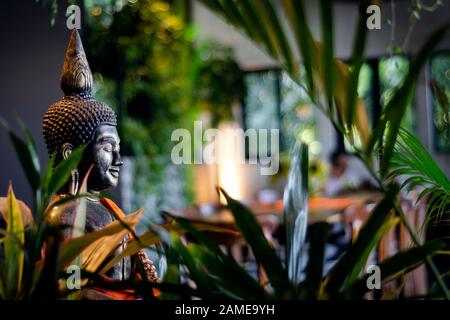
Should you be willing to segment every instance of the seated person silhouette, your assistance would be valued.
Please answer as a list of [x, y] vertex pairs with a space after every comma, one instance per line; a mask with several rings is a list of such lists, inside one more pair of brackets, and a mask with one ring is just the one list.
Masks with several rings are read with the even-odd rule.
[[325, 185], [325, 195], [329, 197], [337, 196], [357, 191], [375, 189], [377, 184], [375, 179], [371, 176], [370, 172], [366, 169], [361, 161], [355, 157], [350, 155], [344, 149], [338, 149], [332, 153], [330, 157], [331, 166], [330, 173]]

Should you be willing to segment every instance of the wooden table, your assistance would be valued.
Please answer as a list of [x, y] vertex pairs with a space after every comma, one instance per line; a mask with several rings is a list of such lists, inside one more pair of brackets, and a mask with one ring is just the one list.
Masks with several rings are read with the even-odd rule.
[[[321, 221], [325, 221], [332, 224], [343, 220], [342, 211], [351, 205], [362, 205], [368, 203], [375, 203], [381, 198], [381, 194], [372, 192], [358, 192], [347, 196], [330, 198], [322, 197], [311, 197], [308, 201], [308, 223], [313, 223]], [[255, 202], [247, 205], [256, 217], [261, 227], [266, 238], [273, 243], [273, 234], [283, 223], [283, 201], [279, 200], [272, 204], [268, 205]], [[227, 208], [223, 207], [207, 215], [202, 215], [199, 209], [189, 209], [171, 213], [183, 217], [193, 222], [200, 222], [214, 224], [219, 226], [223, 226], [237, 230], [233, 215]], [[240, 237], [232, 236], [234, 237], [215, 237], [215, 241], [220, 244], [227, 246], [230, 252], [237, 261], [243, 261], [242, 254], [242, 246], [246, 245], [245, 241]]]
[[[377, 192], [367, 191], [362, 192], [356, 192], [345, 196], [329, 198], [330, 197], [313, 197], [309, 198], [308, 203], [309, 212], [308, 217], [308, 222], [313, 223], [321, 221], [335, 222], [340, 220], [340, 213], [346, 208], [352, 205], [361, 205], [367, 203], [374, 203], [380, 201], [381, 194]], [[201, 221], [225, 225], [234, 225], [234, 218], [227, 208], [221, 208], [207, 215], [202, 215], [199, 209], [190, 209], [172, 212], [174, 214], [192, 220]], [[282, 222], [283, 212], [283, 201], [279, 200], [272, 204], [264, 204], [256, 202], [247, 205], [252, 212], [259, 218], [263, 216], [275, 216], [280, 224]]]

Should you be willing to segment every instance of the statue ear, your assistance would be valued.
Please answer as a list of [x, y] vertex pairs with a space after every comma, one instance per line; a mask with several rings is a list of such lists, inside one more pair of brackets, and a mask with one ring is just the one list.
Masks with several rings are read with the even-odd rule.
[[[78, 169], [72, 170], [71, 175], [69, 187], [69, 193], [74, 195], [78, 192], [79, 178], [78, 170], [76, 170]], [[69, 143], [66, 143], [61, 146], [60, 152], [63, 160], [67, 159], [71, 154], [73, 150], [73, 145]]]
[[73, 145], [69, 143], [66, 143], [61, 146], [61, 150], [60, 150], [62, 157], [62, 159], [67, 159], [69, 157], [73, 150]]

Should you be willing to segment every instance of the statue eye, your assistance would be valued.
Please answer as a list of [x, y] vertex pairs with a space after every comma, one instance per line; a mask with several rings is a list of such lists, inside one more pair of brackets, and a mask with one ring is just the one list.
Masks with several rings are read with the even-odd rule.
[[108, 152], [112, 152], [113, 151], [113, 147], [111, 143], [106, 143], [103, 148], [104, 150]]

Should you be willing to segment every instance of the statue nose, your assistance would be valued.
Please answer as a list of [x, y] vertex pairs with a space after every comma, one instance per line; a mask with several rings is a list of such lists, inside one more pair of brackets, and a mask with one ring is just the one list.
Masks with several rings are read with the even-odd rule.
[[123, 165], [123, 161], [121, 156], [119, 152], [115, 152], [115, 158], [114, 165], [120, 167]]

